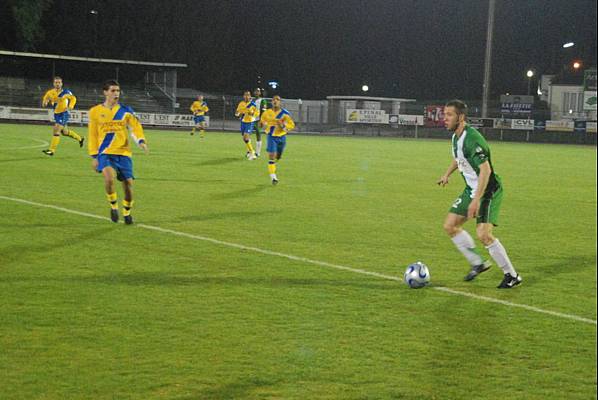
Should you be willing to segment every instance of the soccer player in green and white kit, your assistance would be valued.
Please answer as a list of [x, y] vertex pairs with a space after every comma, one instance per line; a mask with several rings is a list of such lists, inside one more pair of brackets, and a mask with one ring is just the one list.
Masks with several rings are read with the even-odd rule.
[[256, 150], [255, 148], [256, 157], [259, 157], [261, 152], [262, 146], [262, 142], [261, 138], [262, 134], [261, 128], [259, 124], [261, 114], [267, 109], [267, 100], [261, 97], [262, 93], [260, 88], [256, 88], [254, 91], [254, 98], [253, 100], [259, 112], [257, 116], [256, 123], [255, 122], [254, 127], [256, 138]]
[[493, 227], [497, 225], [499, 211], [503, 193], [503, 187], [500, 177], [494, 173], [489, 146], [485, 139], [480, 132], [466, 123], [467, 105], [459, 100], [452, 100], [446, 104], [444, 111], [445, 125], [446, 129], [453, 132], [452, 141], [452, 150], [453, 160], [443, 176], [438, 180], [438, 184], [444, 186], [449, 183], [449, 177], [455, 170], [459, 169], [465, 181], [466, 186], [464, 191], [455, 201], [451, 207], [444, 223], [444, 228], [458, 249], [470, 263], [471, 270], [464, 279], [469, 282], [478, 275], [490, 268], [490, 263], [483, 260], [477, 251], [472, 237], [461, 226], [469, 219], [476, 218], [477, 225], [476, 229], [478, 238], [485, 246], [491, 256], [504, 272], [504, 277], [498, 288], [505, 289], [512, 288], [521, 283], [522, 278], [515, 270], [504, 247], [492, 233]]

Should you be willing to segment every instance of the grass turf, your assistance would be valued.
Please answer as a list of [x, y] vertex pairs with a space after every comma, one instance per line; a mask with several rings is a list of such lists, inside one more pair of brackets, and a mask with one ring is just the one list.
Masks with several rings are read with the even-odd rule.
[[[495, 230], [525, 281], [516, 290], [496, 291], [502, 273], [495, 267], [470, 284], [461, 281], [468, 267], [441, 229], [446, 212], [464, 185], [457, 175], [445, 189], [434, 185], [450, 161], [448, 141], [290, 136], [287, 151], [279, 166], [280, 185], [271, 187], [264, 158], [251, 162], [244, 159], [244, 146], [238, 134], [212, 133], [202, 140], [185, 132], [148, 131], [150, 155], [135, 154], [135, 218], [138, 226], [129, 226], [0, 199], [0, 397], [10, 399], [150, 399], [499, 399], [596, 398], [596, 325], [445, 293], [433, 289], [411, 290], [398, 282], [146, 229], [142, 224], [399, 277], [408, 263], [421, 259], [431, 268], [432, 285], [596, 320], [596, 149], [592, 147], [491, 143], [493, 162], [506, 187], [499, 227]], [[5, 124], [0, 125], [0, 195], [108, 217], [102, 180], [75, 141], [64, 137], [54, 158], [41, 154], [41, 142], [50, 140], [49, 127]]]

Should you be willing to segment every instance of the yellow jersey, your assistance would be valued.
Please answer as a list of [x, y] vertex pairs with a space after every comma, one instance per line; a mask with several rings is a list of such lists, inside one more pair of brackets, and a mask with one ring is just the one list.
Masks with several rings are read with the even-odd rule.
[[238, 105], [235, 115], [240, 118], [242, 122], [250, 123], [255, 121], [259, 116], [259, 111], [254, 101], [250, 100], [249, 102], [241, 101]]
[[141, 124], [130, 107], [120, 104], [115, 105], [112, 109], [105, 107], [102, 103], [91, 108], [89, 112], [88, 139], [88, 151], [91, 156], [95, 158], [98, 154], [104, 154], [121, 155], [130, 157], [132, 154], [129, 138], [129, 133], [137, 145], [146, 141]]
[[194, 101], [191, 106], [190, 109], [194, 116], [202, 116], [209, 111], [209, 109], [206, 102], [204, 101], [205, 102]]
[[[262, 114], [260, 121], [265, 127], [265, 132], [270, 135], [279, 137], [287, 134], [287, 133], [295, 128], [295, 123], [289, 113], [286, 109], [281, 109], [276, 112], [272, 109], [266, 109]], [[282, 121], [282, 126], [278, 123]]]
[[42, 102], [44, 107], [48, 104], [52, 105], [56, 114], [71, 110], [73, 109], [76, 103], [76, 98], [71, 91], [67, 89], [63, 89], [59, 91], [53, 88], [47, 91], [43, 97]]

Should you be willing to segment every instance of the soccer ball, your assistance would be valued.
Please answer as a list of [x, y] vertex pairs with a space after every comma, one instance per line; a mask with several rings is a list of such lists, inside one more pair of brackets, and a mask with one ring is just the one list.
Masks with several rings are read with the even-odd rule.
[[411, 288], [421, 288], [429, 284], [430, 280], [430, 273], [428, 267], [422, 262], [419, 261], [409, 265], [406, 270], [404, 274], [404, 282]]

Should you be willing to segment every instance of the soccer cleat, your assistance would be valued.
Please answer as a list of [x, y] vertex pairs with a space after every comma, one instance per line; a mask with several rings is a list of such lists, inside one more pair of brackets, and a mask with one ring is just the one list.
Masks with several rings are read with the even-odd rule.
[[514, 287], [518, 285], [522, 282], [522, 279], [520, 275], [513, 276], [508, 273], [506, 274], [505, 274], [503, 279], [499, 285], [498, 284], [497, 288], [502, 289], [509, 289]]
[[112, 222], [117, 223], [119, 218], [118, 211], [117, 209], [111, 209], [110, 214], [110, 218]]
[[133, 224], [133, 219], [131, 215], [126, 215], [128, 216], [124, 216], [124, 220], [125, 224], [129, 225]]
[[466, 281], [470, 281], [474, 279], [476, 277], [483, 272], [487, 271], [491, 266], [491, 264], [489, 261], [485, 261], [481, 264], [476, 266], [473, 266], [471, 270], [466, 276], [464, 279]]
[[260, 153], [255, 152], [257, 153], [255, 153], [256, 158], [259, 158], [260, 157]]
[[46, 150], [42, 150], [42, 154], [43, 153], [49, 156], [53, 156], [54, 154], [54, 152], [48, 149]]
[[193, 136], [194, 134], [193, 130], [192, 132], [191, 130], [190, 135]]
[[84, 142], [85, 138], [84, 137], [81, 137], [80, 141], [79, 139], [79, 143], [80, 147], [83, 147]]
[[279, 181], [278, 180], [277, 178], [272, 178], [272, 185], [277, 185]]

